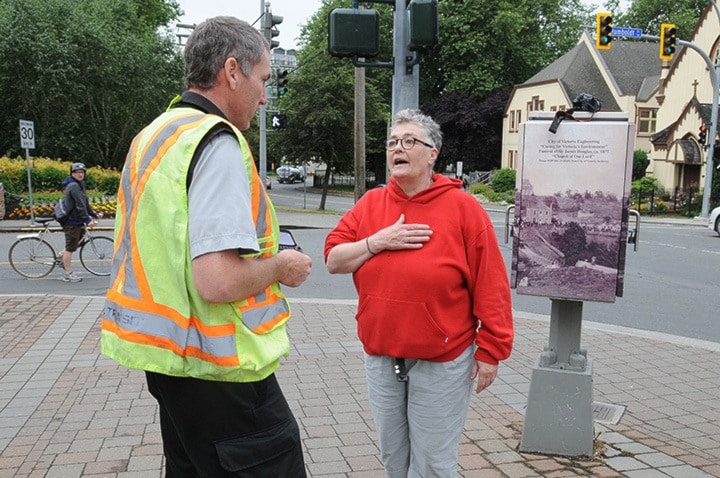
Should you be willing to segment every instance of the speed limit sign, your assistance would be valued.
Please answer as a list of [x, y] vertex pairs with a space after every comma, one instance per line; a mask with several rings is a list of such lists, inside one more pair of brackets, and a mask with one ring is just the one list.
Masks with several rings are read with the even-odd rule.
[[21, 148], [28, 149], [35, 149], [34, 121], [20, 120], [19, 122], [20, 126], [20, 130]]

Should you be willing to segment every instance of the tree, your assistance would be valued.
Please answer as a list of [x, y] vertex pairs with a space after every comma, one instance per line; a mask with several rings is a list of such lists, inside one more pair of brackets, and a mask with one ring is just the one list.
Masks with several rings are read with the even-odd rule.
[[558, 247], [563, 253], [565, 257], [565, 266], [573, 266], [580, 260], [585, 258], [587, 246], [587, 238], [584, 230], [580, 225], [575, 222], [570, 222], [566, 227], [563, 233], [553, 233], [553, 237]]
[[642, 178], [646, 175], [646, 170], [650, 163], [647, 152], [640, 150], [635, 150], [633, 156], [632, 180], [634, 181]]
[[615, 24], [639, 28], [649, 34], [660, 35], [660, 27], [662, 23], [673, 23], [677, 25], [677, 37], [681, 39], [689, 39], [703, 11], [709, 5], [707, 0], [634, 0], [626, 12], [621, 12], [615, 15]]
[[17, 135], [18, 119], [34, 120], [36, 133], [36, 154], [109, 167], [120, 167], [134, 135], [167, 106], [174, 95], [182, 90], [183, 63], [170, 35], [158, 33], [160, 26], [176, 16], [179, 8], [173, 0], [118, 0], [111, 2], [100, 0], [5, 0], [0, 3], [0, 87], [3, 92], [0, 103], [3, 114], [0, 124], [0, 151], [12, 156], [20, 153]]
[[436, 164], [436, 170], [444, 170], [447, 165], [463, 160], [464, 170], [470, 171], [475, 170], [487, 171], [499, 168], [502, 148], [502, 129], [503, 111], [509, 96], [509, 90], [501, 88], [483, 98], [459, 92], [445, 94], [423, 106], [423, 111], [430, 115], [440, 124], [444, 137], [443, 146]]
[[[313, 157], [325, 163], [327, 168], [320, 209], [324, 208], [330, 174], [353, 171], [353, 149], [354, 67], [349, 59], [332, 58], [326, 53], [327, 43], [327, 21], [329, 10], [343, 4], [341, 0], [325, 1], [321, 8], [312, 18], [301, 34], [301, 49], [298, 53], [298, 68], [290, 72], [288, 93], [278, 100], [277, 107], [288, 117], [288, 126], [277, 134], [271, 135], [270, 146], [277, 157], [285, 157], [292, 162], [303, 162]], [[375, 153], [384, 147], [383, 142], [389, 111], [387, 97], [382, 94], [380, 84], [389, 92], [389, 76], [387, 72], [368, 68], [366, 92], [366, 135], [368, 153]]]
[[[436, 168], [443, 169], [447, 164], [463, 161], [467, 170], [489, 170], [499, 167], [501, 160], [502, 114], [512, 86], [525, 81], [576, 44], [582, 25], [590, 24], [589, 10], [578, 0], [548, 0], [515, 2], [483, 0], [444, 0], [439, 3], [440, 45], [423, 58], [420, 68], [420, 107], [442, 125], [444, 143]], [[335, 59], [327, 56], [327, 15], [333, 7], [348, 7], [347, 0], [324, 0], [323, 4], [303, 29], [298, 56], [298, 68], [290, 74], [290, 91], [276, 104], [289, 119], [288, 128], [272, 136], [269, 144], [274, 156], [300, 161], [313, 155], [327, 162], [330, 171], [352, 171], [353, 67], [349, 59]], [[367, 68], [367, 157], [384, 171], [384, 152], [382, 144], [390, 114], [391, 74], [389, 69]], [[389, 62], [392, 58], [392, 9], [387, 5], [372, 4], [381, 14], [381, 54], [372, 62]]]
[[502, 118], [511, 87], [526, 80], [573, 47], [584, 24], [588, 24], [589, 9], [577, 0], [552, 0], [515, 2], [482, 0], [445, 0], [439, 3], [441, 42], [421, 66], [421, 99], [422, 109], [432, 115], [441, 125], [446, 140], [436, 166], [443, 169], [447, 164], [462, 161], [466, 170], [491, 170], [500, 167], [502, 150]]
[[423, 97], [436, 98], [445, 92], [464, 92], [481, 98], [492, 92], [523, 82], [573, 47], [576, 43], [583, 25], [589, 21], [589, 9], [579, 0], [521, 0], [512, 2], [491, 0], [442, 0], [439, 4], [441, 43], [428, 59], [424, 75]]

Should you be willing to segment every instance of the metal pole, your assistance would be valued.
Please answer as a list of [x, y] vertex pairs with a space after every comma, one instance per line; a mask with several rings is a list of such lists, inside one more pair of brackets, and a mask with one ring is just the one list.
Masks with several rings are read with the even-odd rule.
[[415, 57], [409, 48], [409, 23], [406, 0], [395, 0], [393, 45], [394, 61], [394, 67], [392, 97], [392, 114], [407, 108], [417, 109], [419, 102], [419, 68], [417, 64], [408, 69], [407, 62]]
[[711, 121], [708, 141], [710, 146], [707, 149], [705, 179], [700, 217], [705, 218], [709, 218], [710, 202], [710, 196], [712, 188], [712, 183], [714, 168], [714, 157], [715, 140], [717, 133], [718, 109], [719, 98], [718, 97], [718, 86], [720, 83], [720, 51], [718, 57], [714, 66], [710, 70], [711, 77], [715, 80], [713, 82], [713, 93], [711, 117]]
[[31, 176], [31, 168], [29, 156], [29, 149], [25, 147], [26, 157], [26, 164], [28, 184], [29, 202], [31, 225], [35, 225], [34, 209], [33, 200], [33, 196]]
[[354, 164], [355, 170], [354, 199], [356, 203], [366, 191], [366, 171], [365, 160], [366, 152], [365, 143], [366, 139], [365, 130], [366, 116], [365, 93], [366, 84], [365, 69], [361, 67], [355, 67], [355, 97], [354, 120]]
[[[259, 175], [264, 186], [266, 179], [267, 161], [266, 138], [266, 117], [267, 113], [266, 109], [266, 105], [261, 105], [258, 112], [259, 116], [258, 120], [259, 122]], [[260, 24], [263, 29], [265, 24], [265, 19], [264, 15], [268, 15], [267, 9], [269, 9], [270, 3], [265, 4], [265, 0], [260, 0], [260, 10], [262, 18]], [[267, 95], [267, 89], [266, 91], [266, 97]]]
[[[709, 145], [707, 152], [705, 182], [703, 193], [703, 198], [700, 217], [705, 218], [709, 218], [710, 202], [710, 196], [712, 188], [712, 182], [714, 170], [714, 159], [715, 139], [717, 134], [718, 106], [718, 89], [720, 86], [720, 53], [719, 51], [714, 65], [708, 64], [712, 81], [713, 95], [710, 130], [709, 135]], [[720, 10], [717, 5], [715, 0], [710, 0], [713, 6], [720, 23]]]

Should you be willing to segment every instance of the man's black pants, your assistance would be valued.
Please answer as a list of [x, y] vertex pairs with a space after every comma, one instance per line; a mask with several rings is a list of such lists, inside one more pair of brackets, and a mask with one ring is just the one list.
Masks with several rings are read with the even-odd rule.
[[218, 478], [223, 477], [266, 478], [271, 477], [302, 478], [306, 476], [298, 426], [281, 390], [274, 374], [260, 382], [245, 383], [214, 382], [190, 378], [172, 377], [151, 372], [145, 372], [149, 390], [159, 403], [161, 428], [166, 465], [166, 477], [171, 478]]

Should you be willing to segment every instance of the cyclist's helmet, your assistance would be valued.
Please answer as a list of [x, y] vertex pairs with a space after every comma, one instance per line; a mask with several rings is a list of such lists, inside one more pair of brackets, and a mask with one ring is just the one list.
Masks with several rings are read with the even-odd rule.
[[79, 170], [86, 171], [86, 168], [84, 164], [79, 162], [78, 162], [71, 164], [71, 173]]

